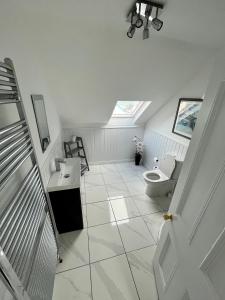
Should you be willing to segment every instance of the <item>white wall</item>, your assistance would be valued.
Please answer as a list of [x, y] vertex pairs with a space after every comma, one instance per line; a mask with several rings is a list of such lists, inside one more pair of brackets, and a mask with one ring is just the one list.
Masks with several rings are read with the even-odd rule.
[[[160, 157], [165, 153], [170, 152], [170, 147], [166, 147], [169, 145], [173, 145], [172, 150], [179, 160], [183, 160], [189, 144], [189, 140], [177, 135], [172, 133], [172, 129], [178, 103], [179, 98], [204, 98], [207, 87], [212, 70], [214, 59], [210, 59], [207, 64], [202, 67], [202, 68], [190, 82], [184, 87], [173, 97], [163, 106], [158, 111], [149, 121], [146, 125], [144, 134], [145, 152], [145, 163], [148, 167], [152, 167], [152, 160], [155, 155]], [[154, 141], [160, 140], [160, 150], [157, 143], [155, 145]]]
[[[212, 52], [205, 47], [163, 37], [161, 33], [152, 33], [151, 39], [143, 41], [140, 32], [132, 39], [127, 38], [126, 32], [129, 25], [126, 21], [126, 12], [130, 5], [129, 1], [109, 1], [99, 0], [94, 2], [88, 1], [72, 1], [50, 0], [44, 1], [11, 0], [2, 2], [0, 13], [0, 27], [1, 49], [5, 45], [9, 46], [10, 40], [13, 48], [10, 54], [16, 63], [21, 65], [28, 70], [32, 70], [32, 76], [36, 76], [40, 69], [49, 89], [52, 98], [58, 109], [65, 128], [97, 123], [102, 125], [108, 122], [117, 100], [136, 100], [153, 101], [150, 112], [154, 113], [162, 103], [176, 93], [180, 86], [184, 85], [205, 61]], [[31, 55], [35, 56], [33, 61], [29, 59]], [[110, 8], [110, 14], [104, 14]]]
[[[32, 52], [28, 53], [20, 48], [16, 48], [15, 45], [14, 40], [9, 38], [6, 43], [1, 44], [1, 60], [7, 57], [13, 58], [18, 81], [30, 129], [38, 162], [42, 173], [45, 185], [47, 184], [50, 174], [50, 173], [45, 171], [49, 169], [49, 164], [52, 159], [51, 155], [55, 154], [62, 155], [61, 130], [61, 125], [57, 111], [55, 106], [53, 97], [52, 97], [45, 77], [43, 68]], [[44, 153], [42, 151], [36, 122], [31, 98], [31, 94], [43, 94], [44, 98], [47, 117], [51, 141], [47, 149]], [[8, 117], [12, 114], [14, 114], [12, 110], [8, 111]], [[0, 36], [1, 34], [1, 28], [0, 30]]]
[[136, 135], [140, 137], [143, 137], [144, 130], [143, 127], [135, 127], [99, 128], [86, 128], [63, 128], [63, 136], [65, 141], [70, 140], [72, 135], [80, 136], [83, 137], [86, 153], [87, 151], [88, 160], [90, 164], [99, 163], [115, 162], [128, 161], [134, 159], [135, 147], [134, 143], [132, 141], [133, 137]]
[[158, 132], [152, 130], [148, 132], [148, 138], [145, 142], [144, 163], [144, 164], [148, 169], [152, 169], [155, 164], [154, 161], [154, 157], [156, 157], [160, 160], [161, 159], [168, 153], [175, 155], [177, 160], [180, 161], [184, 161], [185, 157], [188, 147], [188, 145], [183, 144], [176, 141], [166, 136], [161, 134]]

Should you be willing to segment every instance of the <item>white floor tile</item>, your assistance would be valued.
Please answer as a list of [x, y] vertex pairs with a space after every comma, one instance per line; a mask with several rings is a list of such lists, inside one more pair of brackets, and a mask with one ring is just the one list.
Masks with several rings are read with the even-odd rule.
[[135, 287], [126, 257], [125, 255], [121, 255], [116, 257], [99, 262], [95, 263], [91, 265], [92, 283], [93, 296], [93, 300], [138, 300], [138, 296]]
[[116, 173], [118, 172], [115, 164], [104, 164], [102, 165], [101, 166], [101, 172], [104, 173]]
[[120, 198], [113, 200], [111, 200], [111, 203], [115, 217], [117, 221], [120, 220], [126, 219], [138, 216], [140, 216], [140, 214], [135, 204], [135, 203], [131, 197], [126, 197], [128, 198], [122, 197], [124, 198]]
[[158, 202], [153, 201], [146, 195], [137, 195], [131, 198], [135, 201], [136, 206], [137, 206], [139, 211], [141, 215], [144, 215], [161, 211], [161, 209], [157, 203]]
[[111, 223], [97, 226], [89, 228], [88, 232], [89, 238], [90, 260], [92, 262], [94, 262], [125, 253], [124, 252], [124, 250], [118, 229], [115, 222]]
[[91, 293], [90, 270], [90, 266], [85, 266], [76, 269], [57, 274], [56, 274], [54, 286], [53, 300], [72, 300], [76, 299], [83, 300], [92, 300]]
[[[88, 230], [76, 231], [60, 235], [62, 245], [60, 254], [63, 259], [63, 263], [58, 265], [54, 289], [53, 300], [67, 299], [72, 300], [139, 300], [133, 280], [134, 279], [141, 300], [156, 300], [157, 296], [152, 269], [152, 259], [160, 228], [163, 222], [162, 212], [156, 212], [160, 209], [168, 209], [169, 199], [149, 199], [145, 194], [145, 185], [141, 174], [146, 170], [143, 166], [135, 166], [133, 161], [119, 164], [95, 165], [90, 166], [90, 172], [86, 172], [81, 181], [83, 219], [85, 228], [89, 226]], [[90, 251], [93, 299], [91, 293], [89, 251]], [[124, 246], [127, 253], [133, 275], [133, 279], [124, 251]]]
[[143, 194], [141, 195], [145, 194], [145, 185], [139, 178], [137, 182], [137, 180], [125, 182], [126, 185], [131, 196], [132, 195], [138, 195]]
[[106, 189], [105, 186], [97, 186], [86, 190], [86, 203], [93, 203], [97, 202], [106, 201], [108, 200], [108, 194]]
[[132, 171], [133, 169], [136, 173], [137, 174], [141, 175], [148, 170], [143, 166], [139, 165], [141, 166], [137, 166], [133, 165], [132, 167], [131, 165]]
[[155, 281], [152, 262], [155, 251], [155, 246], [145, 248], [128, 253], [128, 258], [134, 278], [140, 298], [140, 300], [158, 300], [158, 298]]
[[93, 188], [97, 186], [103, 186], [104, 184], [103, 178], [101, 174], [92, 174], [94, 175], [90, 175], [86, 177], [85, 178], [85, 186], [86, 190], [89, 189]]
[[132, 170], [131, 170], [127, 172], [122, 172], [121, 175], [122, 177], [125, 182], [130, 181], [135, 181], [140, 182], [140, 179], [136, 172]]
[[124, 182], [134, 181], [139, 182], [140, 182], [140, 180], [139, 176], [134, 173], [128, 172], [126, 173], [121, 173], [121, 176]]
[[121, 183], [123, 179], [122, 178], [119, 173], [103, 173], [103, 177], [105, 184], [108, 184]]
[[94, 175], [92, 174], [97, 174], [101, 173], [101, 170], [100, 165], [90, 165], [89, 167], [89, 171], [87, 171], [85, 172], [85, 176]]
[[153, 201], [157, 203], [160, 207], [162, 211], [168, 211], [169, 209], [170, 204], [172, 199], [168, 197], [164, 196], [165, 197], [156, 197], [152, 198]]
[[164, 223], [163, 214], [162, 212], [158, 212], [158, 213], [151, 214], [147, 216], [143, 216], [143, 219], [147, 225], [156, 243], [158, 242], [159, 237], [159, 233], [161, 228]]
[[106, 186], [109, 197], [109, 199], [112, 198], [118, 198], [130, 196], [130, 194], [128, 190], [126, 185], [123, 183], [119, 183], [115, 184], [110, 184]]
[[142, 219], [141, 217], [136, 217], [138, 218], [129, 219], [117, 222], [122, 239], [126, 252], [139, 249], [142, 248], [156, 244], [148, 229], [145, 223]]
[[89, 228], [91, 226], [93, 226], [98, 225], [115, 221], [115, 220], [111, 206], [108, 200], [103, 202], [94, 203], [90, 204], [87, 204], [87, 218]]
[[58, 264], [57, 268], [57, 272], [59, 272], [67, 270], [88, 264], [89, 262], [88, 240], [87, 229], [82, 229], [84, 230], [75, 231], [63, 234], [60, 235], [60, 256], [62, 257], [63, 261], [62, 263]]

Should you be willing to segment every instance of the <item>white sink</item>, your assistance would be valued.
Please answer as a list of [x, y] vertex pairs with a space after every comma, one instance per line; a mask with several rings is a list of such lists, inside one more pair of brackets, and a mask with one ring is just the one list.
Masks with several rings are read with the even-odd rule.
[[58, 172], [54, 172], [50, 178], [47, 188], [47, 191], [50, 192], [69, 189], [79, 188], [80, 186], [80, 158], [67, 158], [65, 164], [60, 164], [62, 170]]

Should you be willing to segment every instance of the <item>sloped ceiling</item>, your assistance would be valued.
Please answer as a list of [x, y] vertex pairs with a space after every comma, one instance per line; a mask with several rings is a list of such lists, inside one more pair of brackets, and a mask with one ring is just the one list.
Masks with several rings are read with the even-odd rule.
[[[97, 125], [106, 123], [109, 119], [117, 100], [152, 100], [152, 114], [190, 80], [224, 41], [225, 13], [225, 5], [223, 0], [212, 1], [204, 0], [171, 0], [167, 2], [165, 10], [161, 17], [166, 25], [160, 33], [153, 33], [149, 40], [142, 41], [140, 31], [133, 40], [126, 37], [126, 31], [129, 25], [125, 20], [126, 13], [132, 3], [130, 0], [105, 0], [87, 1], [57, 0], [9, 0], [1, 3], [0, 18], [0, 37], [2, 45], [13, 44], [18, 57], [26, 64], [26, 57], [34, 58], [38, 62], [64, 126], [71, 127], [78, 125]], [[209, 22], [209, 18], [213, 18], [213, 22]]]

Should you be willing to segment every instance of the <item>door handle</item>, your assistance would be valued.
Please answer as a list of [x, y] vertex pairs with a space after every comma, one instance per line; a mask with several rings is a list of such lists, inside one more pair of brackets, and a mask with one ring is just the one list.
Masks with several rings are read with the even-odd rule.
[[167, 213], [163, 215], [163, 217], [165, 221], [169, 220], [172, 221], [173, 219], [173, 215], [169, 213]]

